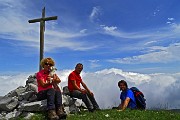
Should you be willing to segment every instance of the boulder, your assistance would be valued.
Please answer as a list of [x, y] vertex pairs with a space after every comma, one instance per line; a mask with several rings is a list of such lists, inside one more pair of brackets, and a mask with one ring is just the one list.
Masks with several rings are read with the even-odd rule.
[[18, 97], [18, 96], [26, 91], [26, 87], [20, 86], [18, 88], [10, 92], [6, 95], [4, 96], [9, 97], [14, 97], [14, 96]]
[[30, 84], [31, 83], [37, 85], [37, 83], [36, 74], [32, 75], [29, 76], [27, 82], [26, 80], [26, 85]]
[[34, 93], [35, 95], [34, 91], [30, 91], [22, 93], [18, 96], [18, 100], [23, 101], [21, 100], [26, 100], [26, 101], [30, 100], [28, 99], [33, 96]]
[[1, 111], [0, 117], [2, 120], [5, 119], [6, 113], [4, 110], [2, 113]]
[[37, 96], [38, 95], [34, 94], [29, 98], [29, 102], [33, 102], [37, 101]]
[[18, 106], [19, 102], [18, 103], [18, 98], [16, 97], [4, 97], [0, 99], [0, 111], [11, 111]]
[[36, 112], [45, 111], [46, 109], [47, 104], [47, 100], [43, 100], [41, 101], [31, 102], [29, 103], [21, 104], [18, 108], [23, 111], [28, 112]]
[[5, 118], [8, 119], [16, 118], [20, 115], [21, 115], [22, 112], [21, 111], [17, 111], [16, 108], [14, 111], [7, 114], [6, 114]]
[[82, 100], [78, 99], [73, 103], [78, 107], [80, 107], [82, 104], [83, 103]]
[[73, 98], [69, 97], [71, 96], [63, 95], [62, 98], [62, 102], [64, 105], [65, 106], [69, 106], [73, 104], [74, 104], [77, 99]]
[[70, 105], [69, 108], [70, 114], [74, 114], [80, 112], [80, 109], [74, 104]]
[[68, 107], [64, 107], [64, 109], [66, 113], [66, 114], [70, 114], [69, 105]]
[[33, 91], [37, 93], [38, 92], [38, 88], [36, 84], [30, 83], [26, 85], [26, 91]]
[[68, 87], [69, 86], [65, 86], [64, 88], [63, 86], [63, 94], [66, 95], [70, 95], [70, 93]]
[[29, 119], [34, 115], [36, 114], [34, 113], [28, 112], [24, 112], [26, 113], [22, 113], [24, 114], [22, 115], [25, 120]]

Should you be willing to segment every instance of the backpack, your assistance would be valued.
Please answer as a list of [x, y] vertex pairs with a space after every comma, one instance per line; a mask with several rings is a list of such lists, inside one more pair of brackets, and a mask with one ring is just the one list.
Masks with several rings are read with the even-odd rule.
[[144, 94], [138, 89], [139, 88], [134, 87], [130, 88], [130, 91], [131, 89], [134, 95], [137, 107], [137, 109], [145, 110], [146, 106], [146, 101], [145, 103], [146, 99], [144, 98]]

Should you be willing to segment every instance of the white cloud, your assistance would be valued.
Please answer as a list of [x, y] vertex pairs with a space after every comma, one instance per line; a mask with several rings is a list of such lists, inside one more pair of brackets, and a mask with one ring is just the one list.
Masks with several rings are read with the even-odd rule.
[[154, 11], [153, 16], [156, 16], [157, 13], [155, 12]]
[[168, 18], [169, 22], [170, 21], [176, 20], [173, 18]]
[[159, 11], [160, 11], [159, 8], [156, 8], [153, 13], [153, 17], [154, 16], [158, 15]]
[[153, 36], [154, 35], [156, 34], [148, 33], [142, 33], [144, 32], [140, 33], [141, 32], [137, 33], [139, 32], [131, 33], [129, 33], [118, 30], [117, 27], [113, 27], [112, 25], [112, 27], [104, 26], [103, 28], [102, 26], [103, 32], [103, 34], [107, 34], [115, 37], [124, 38], [134, 39], [143, 38], [148, 38]]
[[[28, 24], [28, 20], [30, 19], [34, 19], [33, 15], [23, 12], [28, 10], [26, 9], [31, 9], [27, 6], [25, 6], [24, 1], [18, 2], [16, 2], [12, 0], [9, 0], [7, 1], [0, 2], [1, 9], [0, 14], [1, 18], [0, 19], [0, 27], [1, 25], [0, 34], [0, 38], [6, 39], [20, 41], [24, 41], [16, 45], [25, 46], [27, 46], [35, 48], [39, 48], [39, 35], [40, 37], [39, 28], [39, 23]], [[77, 32], [78, 33], [71, 31], [65, 32], [61, 32], [56, 29], [55, 31], [54, 27], [58, 25], [56, 21], [50, 21], [50, 23], [46, 21], [45, 42], [45, 51], [47, 51], [58, 48], [68, 48], [74, 50], [78, 50], [83, 51], [96, 48], [96, 45], [89, 47], [89, 43], [84, 42], [80, 41], [76, 41], [77, 38], [85, 36], [87, 34], [83, 34], [81, 33], [86, 31], [85, 29], [79, 33]]]
[[165, 22], [170, 25], [176, 24], [174, 23], [173, 23], [175, 19], [173, 18], [168, 18], [167, 20], [169, 21]]
[[107, 26], [103, 27], [104, 30], [108, 32], [111, 32], [116, 30], [118, 28], [116, 26], [112, 26], [110, 27]]
[[98, 64], [99, 60], [89, 60], [90, 64], [89, 63], [90, 67], [90, 68], [94, 69], [92, 68], [97, 68], [101, 66], [102, 65]]
[[94, 6], [89, 17], [91, 22], [93, 22], [98, 19], [99, 15], [101, 14], [100, 7], [98, 6], [95, 7]]
[[81, 31], [80, 29], [80, 33], [84, 33], [88, 30], [86, 29], [82, 29]]
[[[180, 73], [170, 74], [163, 74], [165, 73], [157, 74], [144, 74], [129, 72], [125, 72], [120, 69], [110, 68], [112, 69], [105, 69], [100, 71], [94, 72], [84, 72], [82, 73], [82, 77], [84, 81], [90, 89], [94, 92], [96, 100], [102, 108], [106, 108], [111, 107], [116, 105], [116, 106], [120, 103], [119, 96], [120, 92], [118, 87], [117, 84], [119, 80], [123, 79], [127, 81], [129, 86], [130, 87], [135, 86], [139, 88], [145, 95], [147, 102], [148, 109], [149, 108], [161, 107], [165, 106], [169, 108], [180, 108], [179, 94], [180, 86]], [[4, 76], [0, 76], [0, 79], [4, 82], [0, 82], [0, 95], [5, 95], [5, 94], [21, 85], [24, 86], [26, 81], [27, 77], [33, 73], [20, 73], [22, 74]], [[61, 71], [58, 71], [57, 73], [63, 82], [59, 85], [62, 87], [67, 85], [67, 80], [69, 73], [73, 70], [65, 70]]]
[[149, 41], [144, 44], [144, 45], [148, 45], [158, 42], [156, 41]]
[[129, 64], [133, 64], [148, 63], [164, 63], [180, 61], [179, 51], [180, 49], [180, 43], [176, 43], [172, 44], [167, 47], [157, 46], [149, 47], [149, 49], [145, 52], [149, 52], [141, 55], [129, 57], [122, 58], [118, 58], [110, 60], [107, 61], [115, 63]]
[[147, 41], [155, 39], [156, 40], [163, 40], [169, 38], [175, 37], [179, 37], [180, 35], [180, 26], [179, 24], [171, 23], [170, 26], [165, 27], [161, 28], [160, 27], [157, 32], [157, 29], [143, 30], [145, 31], [131, 32], [124, 32], [120, 30], [115, 26], [107, 27], [109, 26], [104, 25], [100, 25], [103, 34], [112, 35], [110, 36], [121, 38], [125, 38], [133, 40], [147, 40]]

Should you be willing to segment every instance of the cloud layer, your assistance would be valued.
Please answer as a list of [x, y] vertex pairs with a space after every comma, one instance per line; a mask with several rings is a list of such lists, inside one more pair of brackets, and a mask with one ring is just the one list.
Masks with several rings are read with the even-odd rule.
[[108, 60], [109, 62], [125, 64], [132, 64], [149, 63], [164, 63], [180, 61], [179, 53], [180, 47], [180, 43], [176, 43], [172, 44], [166, 47], [160, 46], [156, 46], [148, 47], [146, 51], [143, 52], [147, 52], [141, 55], [129, 57], [121, 58], [117, 58], [112, 60]]
[[[144, 74], [129, 72], [125, 72], [120, 69], [110, 68], [112, 69], [105, 69], [100, 71], [94, 72], [84, 72], [83, 71], [82, 76], [85, 82], [88, 86], [94, 93], [97, 100], [101, 108], [111, 108], [112, 106], [116, 106], [120, 103], [119, 96], [120, 92], [118, 87], [117, 86], [117, 82], [122, 79], [126, 80], [128, 83], [129, 87], [135, 86], [139, 88], [144, 93], [147, 100], [147, 107], [150, 108], [180, 108], [179, 94], [180, 86], [180, 73], [170, 74], [159, 73], [157, 74]], [[24, 86], [27, 78], [31, 73], [23, 73], [19, 74], [10, 76], [0, 76], [1, 83], [0, 84], [0, 95], [5, 95], [5, 94], [21, 85]], [[57, 73], [60, 77], [62, 81], [63, 82], [59, 85], [62, 87], [67, 85], [67, 80], [68, 74], [73, 70], [64, 70], [62, 71], [58, 71]]]

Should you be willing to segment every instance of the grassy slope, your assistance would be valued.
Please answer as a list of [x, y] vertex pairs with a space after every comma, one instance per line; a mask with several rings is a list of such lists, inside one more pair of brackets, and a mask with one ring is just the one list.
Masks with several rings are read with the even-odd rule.
[[[68, 115], [67, 120], [180, 120], [180, 113], [167, 111], [152, 111], [148, 110], [146, 111], [132, 110], [128, 110], [121, 112], [114, 110], [100, 110], [102, 111], [97, 111], [93, 113], [86, 112], [82, 112], [78, 114], [72, 115]], [[31, 120], [43, 120], [46, 118], [42, 117], [44, 116], [39, 114], [32, 117]], [[18, 120], [22, 120], [24, 119], [20, 119]]]
[[68, 116], [68, 120], [105, 120], [103, 119], [112, 120], [180, 120], [180, 113], [177, 113], [165, 111], [144, 111], [132, 110], [128, 110], [119, 112], [115, 110], [106, 110], [102, 111], [98, 111], [94, 113], [83, 113], [79, 115], [72, 115]]

